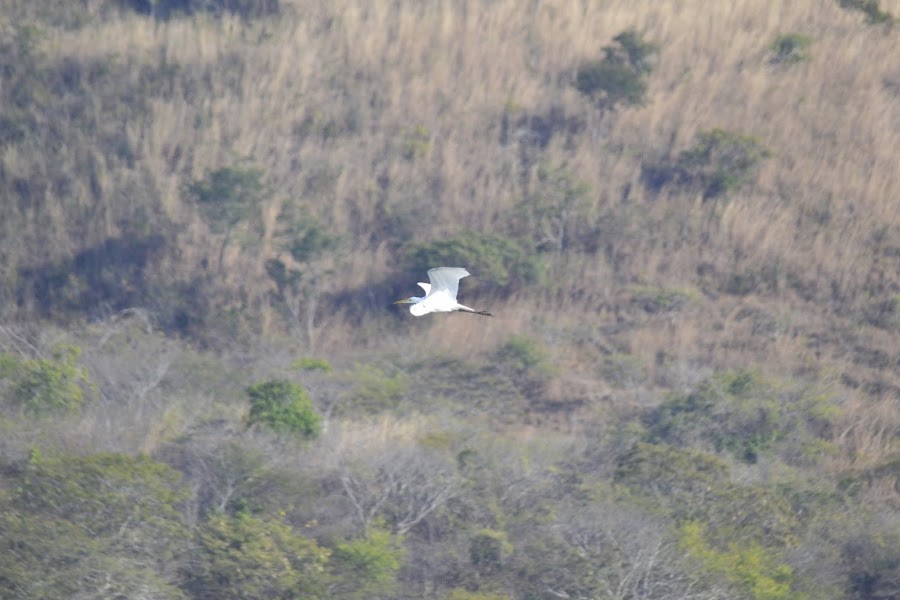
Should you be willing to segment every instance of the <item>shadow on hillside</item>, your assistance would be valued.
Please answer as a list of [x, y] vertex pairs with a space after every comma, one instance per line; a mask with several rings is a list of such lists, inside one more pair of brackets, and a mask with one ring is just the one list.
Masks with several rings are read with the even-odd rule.
[[151, 290], [146, 273], [147, 267], [161, 258], [166, 246], [166, 238], [160, 234], [136, 238], [128, 237], [110, 238], [100, 245], [81, 251], [72, 258], [54, 263], [20, 269], [18, 275], [17, 301], [20, 307], [30, 309], [44, 318], [69, 313], [96, 314], [99, 310], [117, 311], [128, 307], [145, 304]]
[[280, 12], [280, 0], [220, 0], [216, 2], [210, 2], [206, 0], [118, 0], [122, 6], [148, 16], [163, 20], [175, 17], [200, 13], [231, 13], [246, 19], [276, 15]]

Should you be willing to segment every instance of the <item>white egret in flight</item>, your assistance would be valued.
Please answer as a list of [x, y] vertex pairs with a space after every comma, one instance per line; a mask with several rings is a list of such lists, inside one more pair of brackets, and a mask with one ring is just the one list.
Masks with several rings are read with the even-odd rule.
[[424, 289], [426, 294], [424, 297], [412, 297], [395, 302], [395, 304], [411, 304], [410, 311], [413, 316], [421, 316], [429, 313], [452, 312], [459, 311], [488, 316], [493, 316], [489, 313], [484, 311], [478, 311], [457, 302], [457, 295], [460, 280], [470, 274], [465, 268], [439, 267], [428, 270], [429, 283], [420, 282], [417, 284]]

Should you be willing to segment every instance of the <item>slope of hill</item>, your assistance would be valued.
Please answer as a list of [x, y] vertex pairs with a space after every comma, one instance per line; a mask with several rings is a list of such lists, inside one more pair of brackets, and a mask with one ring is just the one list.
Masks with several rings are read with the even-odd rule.
[[[900, 402], [900, 57], [894, 2], [486, 1], [87, 0], [80, 3], [7, 0], [0, 9], [0, 413], [3, 522], [13, 541], [0, 549], [1, 597], [104, 597], [575, 598], [885, 598], [900, 594], [898, 501]], [[461, 283], [463, 303], [491, 308], [493, 320], [454, 314], [418, 319], [389, 307], [437, 264], [466, 266], [474, 275]]]

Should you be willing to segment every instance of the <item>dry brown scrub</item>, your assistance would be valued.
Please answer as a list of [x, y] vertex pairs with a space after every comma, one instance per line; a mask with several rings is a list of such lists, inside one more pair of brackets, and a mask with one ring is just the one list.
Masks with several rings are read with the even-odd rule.
[[[55, 36], [45, 42], [49, 57], [124, 61], [139, 67], [177, 69], [169, 91], [152, 94], [150, 118], [125, 128], [139, 160], [132, 170], [116, 164], [98, 171], [106, 204], [118, 202], [113, 192], [142, 171], [152, 178], [169, 218], [191, 225], [182, 236], [182, 261], [171, 268], [191, 270], [214, 247], [180, 192], [183, 182], [247, 156], [264, 168], [276, 190], [275, 205], [288, 197], [303, 197], [333, 231], [351, 241], [342, 270], [326, 288], [355, 290], [393, 273], [395, 245], [409, 237], [429, 241], [466, 230], [501, 230], [524, 193], [520, 172], [535, 167], [522, 164], [521, 127], [504, 141], [501, 123], [548, 115], [551, 109], [585, 124], [574, 136], [554, 130], [545, 148], [526, 148], [549, 165], [562, 165], [591, 187], [585, 220], [609, 211], [632, 218], [632, 229], [616, 236], [606, 254], [573, 254], [556, 260], [550, 276], [558, 282], [545, 293], [522, 293], [507, 301], [489, 298], [496, 320], [423, 321], [413, 342], [474, 353], [492, 349], [512, 332], [578, 331], [587, 320], [623, 324], [612, 344], [649, 362], [660, 354], [722, 366], [779, 359], [779, 367], [802, 368], [802, 331], [784, 326], [777, 336], [738, 344], [733, 337], [753, 334], [728, 325], [743, 302], [761, 293], [765, 313], [805, 311], [809, 330], [825, 330], [836, 317], [854, 326], [869, 301], [899, 293], [900, 110], [897, 36], [833, 2], [563, 1], [323, 2], [297, 0], [277, 22], [195, 18], [158, 22], [132, 15]], [[697, 132], [714, 126], [757, 136], [772, 152], [755, 185], [716, 203], [704, 203], [676, 188], [653, 194], [640, 182], [641, 165], [689, 148]], [[661, 48], [646, 106], [600, 116], [570, 85], [578, 61], [597, 57], [617, 33], [634, 27]], [[632, 282], [700, 289], [689, 309], [674, 316], [648, 316], [630, 306], [622, 288]], [[394, 329], [375, 314], [362, 330], [333, 314], [319, 336], [320, 349], [333, 353]], [[812, 35], [811, 61], [788, 67], [770, 65], [767, 46], [784, 31]], [[744, 298], [721, 295], [721, 282], [732, 276], [760, 272], [775, 265], [777, 273]], [[310, 190], [311, 174], [333, 172], [325, 187]], [[259, 268], [246, 284], [263, 290], [270, 285]], [[6, 154], [5, 167], [41, 158]], [[233, 254], [231, 266], [246, 281], [246, 264]], [[403, 151], [414, 136], [425, 136], [411, 154]], [[697, 273], [701, 265], [714, 276], [711, 282]], [[410, 288], [421, 274], [409, 273]], [[104, 231], [116, 233], [111, 219]]]

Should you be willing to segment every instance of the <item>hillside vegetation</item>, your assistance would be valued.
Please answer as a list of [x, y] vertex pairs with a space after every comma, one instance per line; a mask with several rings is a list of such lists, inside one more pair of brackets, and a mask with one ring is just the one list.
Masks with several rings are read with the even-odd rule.
[[[900, 46], [898, 0], [801, 2], [665, 0], [452, 0], [377, 2], [366, 0], [0, 0], [0, 566], [0, 598], [396, 598], [448, 600], [626, 599], [879, 600], [900, 597]], [[413, 317], [390, 303], [415, 292], [428, 267], [466, 266], [460, 301], [495, 314]]]

